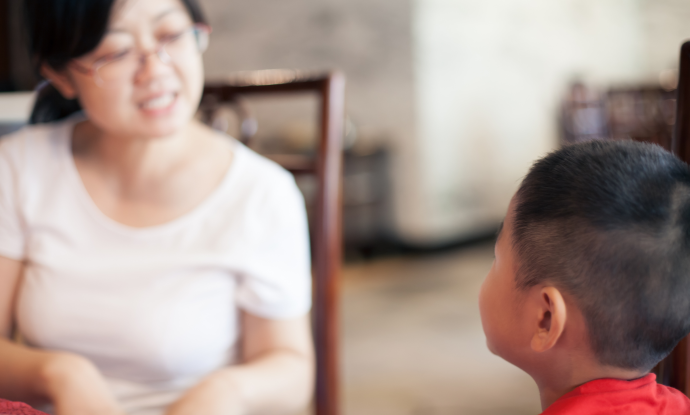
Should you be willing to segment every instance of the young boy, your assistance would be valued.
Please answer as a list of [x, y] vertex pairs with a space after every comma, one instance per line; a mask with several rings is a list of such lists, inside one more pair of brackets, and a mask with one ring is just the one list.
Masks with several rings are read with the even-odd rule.
[[527, 372], [537, 382], [544, 415], [596, 414], [690, 414], [690, 400], [677, 390], [656, 384], [655, 375], [648, 372], [690, 331], [690, 167], [657, 146], [633, 142], [596, 141], [569, 146], [553, 153], [535, 163], [512, 200], [495, 248], [495, 260], [480, 292], [480, 311], [489, 349]]

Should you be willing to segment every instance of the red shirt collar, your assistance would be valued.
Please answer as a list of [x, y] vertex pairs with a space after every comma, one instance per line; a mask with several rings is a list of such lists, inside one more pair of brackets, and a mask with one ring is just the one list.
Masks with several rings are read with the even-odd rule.
[[572, 391], [562, 396], [560, 399], [563, 399], [567, 397], [595, 393], [599, 393], [602, 391], [612, 392], [636, 389], [649, 384], [656, 382], [656, 374], [651, 373], [639, 378], [631, 380], [627, 380], [608, 378], [596, 379], [579, 386]]

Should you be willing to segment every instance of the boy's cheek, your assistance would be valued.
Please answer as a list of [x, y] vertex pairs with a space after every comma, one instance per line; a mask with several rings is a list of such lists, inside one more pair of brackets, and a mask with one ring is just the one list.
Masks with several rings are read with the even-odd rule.
[[495, 291], [497, 287], [492, 286], [491, 280], [487, 279], [481, 287], [479, 299], [479, 308], [482, 326], [486, 339], [486, 344], [489, 351], [496, 355], [505, 359], [508, 354], [510, 354], [510, 349], [513, 342], [514, 328], [515, 321], [511, 320], [510, 315], [505, 308], [507, 299], [502, 297], [500, 292]]
[[484, 331], [487, 332], [488, 326], [491, 322], [492, 317], [496, 317], [500, 304], [495, 304], [500, 300], [496, 298], [499, 294], [497, 284], [496, 275], [494, 275], [494, 269], [493, 267], [486, 276], [480, 288], [478, 300], [480, 314]]
[[491, 353], [500, 357], [504, 358], [503, 353], [505, 344], [505, 340], [503, 337], [504, 333], [501, 333], [495, 325], [492, 325], [489, 319], [482, 318], [482, 323], [486, 340], [486, 344], [487, 348]]
[[486, 322], [488, 310], [487, 311], [486, 287], [487, 281], [485, 279], [480, 288], [479, 298], [478, 299], [480, 315], [481, 320], [483, 329], [486, 335], [487, 325], [486, 327], [487, 322]]
[[482, 326], [486, 339], [486, 343], [488, 348], [492, 353], [496, 354], [493, 344], [493, 336], [494, 328], [492, 324], [492, 315], [497, 310], [493, 310], [487, 298], [487, 280], [485, 280], [480, 290], [479, 299], [479, 309]]

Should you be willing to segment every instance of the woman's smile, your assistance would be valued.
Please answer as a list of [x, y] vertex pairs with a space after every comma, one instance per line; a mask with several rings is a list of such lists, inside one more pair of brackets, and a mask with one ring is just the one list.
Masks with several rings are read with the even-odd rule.
[[167, 92], [162, 94], [158, 94], [139, 102], [139, 107], [146, 115], [153, 116], [166, 115], [172, 112], [177, 102], [178, 92]]

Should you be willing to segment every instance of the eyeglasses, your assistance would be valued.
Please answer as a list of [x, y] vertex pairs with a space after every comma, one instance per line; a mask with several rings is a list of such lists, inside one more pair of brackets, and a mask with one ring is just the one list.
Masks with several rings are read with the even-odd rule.
[[71, 66], [82, 73], [93, 76], [96, 83], [100, 86], [111, 85], [132, 77], [151, 53], [155, 53], [162, 62], [169, 65], [182, 63], [194, 53], [202, 53], [207, 49], [211, 28], [203, 24], [196, 24], [182, 31], [164, 38], [160, 41], [153, 52], [144, 52], [131, 48], [100, 58], [88, 67], [81, 64], [76, 61], [72, 61]]

